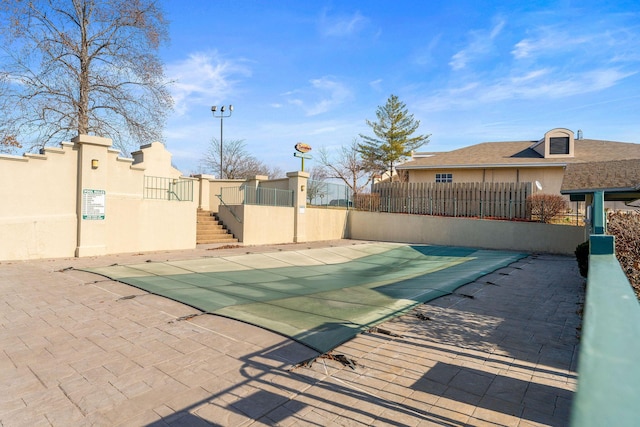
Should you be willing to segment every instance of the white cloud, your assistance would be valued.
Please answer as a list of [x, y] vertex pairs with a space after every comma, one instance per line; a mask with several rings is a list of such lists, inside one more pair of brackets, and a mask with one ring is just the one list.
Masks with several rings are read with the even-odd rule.
[[472, 39], [468, 46], [453, 55], [449, 64], [453, 70], [460, 70], [466, 67], [468, 63], [489, 53], [493, 50], [494, 40], [501, 32], [506, 23], [504, 20], [499, 20], [490, 31], [472, 31], [470, 34]]
[[484, 104], [488, 109], [489, 104], [503, 101], [518, 100], [558, 99], [600, 91], [611, 87], [617, 84], [622, 80], [636, 73], [632, 72], [625, 72], [618, 69], [610, 68], [597, 69], [580, 73], [573, 73], [556, 76], [556, 70], [546, 68], [531, 71], [521, 75], [509, 76], [485, 83], [478, 81], [472, 82], [459, 87], [452, 87], [441, 91], [425, 100], [420, 106], [421, 110], [433, 112], [464, 108], [474, 108]]
[[175, 82], [172, 86], [171, 90], [175, 103], [175, 112], [179, 115], [183, 115], [192, 107], [213, 104], [228, 97], [233, 90], [237, 82], [233, 76], [241, 76], [245, 77], [251, 74], [249, 69], [240, 61], [234, 61], [222, 58], [216, 52], [206, 53], [191, 53], [186, 59], [167, 65], [167, 77]]
[[321, 78], [310, 80], [310, 87], [287, 92], [285, 96], [295, 94], [297, 97], [288, 99], [288, 103], [302, 108], [307, 116], [313, 116], [321, 114], [331, 110], [351, 98], [352, 94], [349, 88], [342, 83], [331, 77], [326, 76]]
[[541, 27], [535, 31], [540, 36], [526, 38], [517, 43], [511, 52], [515, 59], [522, 59], [546, 55], [553, 55], [563, 51], [572, 51], [578, 47], [589, 44], [594, 41], [593, 35], [579, 35], [572, 31], [559, 31], [551, 27]]
[[433, 53], [439, 45], [442, 34], [437, 34], [430, 41], [427, 46], [421, 48], [415, 53], [412, 61], [416, 64], [423, 67], [427, 66], [432, 67], [435, 61]]
[[382, 86], [383, 79], [376, 79], [376, 80], [369, 82], [369, 86], [373, 89], [377, 91], [380, 91]]
[[324, 36], [335, 37], [340, 37], [349, 36], [358, 32], [365, 28], [369, 20], [358, 11], [351, 15], [347, 16], [331, 17], [327, 15], [326, 10], [322, 16], [320, 22], [320, 31]]

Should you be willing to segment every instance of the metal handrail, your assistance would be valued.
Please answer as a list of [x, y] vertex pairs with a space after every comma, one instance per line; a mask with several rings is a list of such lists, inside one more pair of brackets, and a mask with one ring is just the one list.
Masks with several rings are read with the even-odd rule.
[[181, 201], [193, 201], [193, 181], [189, 179], [149, 176], [144, 175], [143, 197], [146, 199], [172, 200]]
[[229, 211], [232, 215], [239, 223], [243, 223], [243, 222], [233, 211], [230, 206], [225, 203], [223, 199], [221, 194], [217, 194], [216, 196], [224, 206], [228, 208]]

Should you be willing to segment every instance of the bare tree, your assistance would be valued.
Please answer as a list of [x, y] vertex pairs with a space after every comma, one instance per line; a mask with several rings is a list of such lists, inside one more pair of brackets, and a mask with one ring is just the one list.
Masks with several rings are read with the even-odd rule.
[[118, 149], [127, 152], [131, 148], [160, 139], [165, 119], [173, 104], [157, 51], [162, 42], [168, 40], [168, 25], [157, 0], [0, 0], [0, 27], [2, 31], [0, 67], [7, 80], [7, 96], [13, 108], [2, 110], [0, 120], [7, 128], [8, 133], [31, 149], [41, 147], [50, 142], [70, 138], [79, 134], [92, 134], [111, 138]]
[[[0, 153], [15, 154], [18, 149], [22, 148], [22, 145], [17, 140], [13, 131], [13, 122], [0, 122]], [[0, 111], [4, 112], [10, 110], [11, 106], [7, 97], [8, 79], [9, 81], [8, 75], [4, 72], [0, 71]]]
[[331, 154], [323, 147], [319, 149], [318, 161], [325, 170], [327, 178], [334, 178], [342, 180], [352, 191], [355, 196], [363, 191], [371, 181], [373, 177], [373, 171], [362, 158], [359, 151], [359, 144], [357, 138], [354, 138], [351, 144], [347, 146], [342, 146], [338, 152]]
[[327, 177], [326, 169], [321, 166], [317, 166], [309, 169], [309, 174], [310, 174], [307, 186], [307, 199], [310, 204], [314, 199], [319, 198], [323, 198], [327, 195], [323, 193], [325, 193], [326, 186], [324, 182], [323, 182]]
[[285, 176], [280, 168], [268, 165], [262, 162], [250, 154], [246, 148], [246, 144], [244, 140], [231, 140], [225, 139], [222, 150], [222, 171], [220, 171], [220, 144], [218, 139], [213, 138], [201, 163], [204, 170], [216, 174], [221, 179], [243, 179], [252, 177], [256, 175], [265, 175], [272, 179]]

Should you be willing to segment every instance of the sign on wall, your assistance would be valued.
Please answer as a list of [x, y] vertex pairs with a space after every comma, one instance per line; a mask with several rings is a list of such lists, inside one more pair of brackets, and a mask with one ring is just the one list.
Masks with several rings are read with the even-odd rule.
[[83, 189], [82, 200], [82, 220], [105, 220], [105, 208], [106, 192], [105, 190]]

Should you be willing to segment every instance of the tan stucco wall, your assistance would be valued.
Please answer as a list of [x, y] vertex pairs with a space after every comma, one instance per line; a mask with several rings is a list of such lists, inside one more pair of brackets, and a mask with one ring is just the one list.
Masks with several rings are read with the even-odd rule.
[[554, 168], [532, 168], [530, 169], [526, 168], [520, 170], [520, 181], [525, 182], [532, 182], [539, 181], [542, 187], [541, 193], [550, 194], [555, 194], [559, 195], [564, 175], [564, 168], [560, 167], [556, 167]]
[[289, 188], [289, 179], [287, 178], [281, 178], [283, 179], [278, 179], [266, 181], [261, 182], [260, 185], [261, 186], [265, 188], [271, 188], [283, 190], [288, 190]]
[[220, 206], [219, 217], [228, 229], [242, 243], [248, 245], [258, 245], [269, 244], [290, 243], [294, 241], [294, 209], [290, 207], [278, 207], [251, 205], [239, 205], [225, 206]]
[[196, 223], [196, 203], [146, 199], [140, 200], [116, 196], [108, 198], [107, 202], [111, 211], [128, 212], [126, 217], [119, 215], [111, 219], [108, 229], [114, 231], [107, 233], [107, 248], [109, 253], [119, 253], [145, 251], [190, 249], [195, 247]]
[[474, 169], [463, 170], [463, 169], [458, 170], [436, 169], [427, 169], [423, 170], [409, 170], [409, 182], [435, 182], [436, 173], [453, 173], [453, 182], [482, 182], [483, 173], [481, 169], [476, 170]]
[[218, 217], [239, 242], [244, 242], [244, 211], [245, 205], [235, 205], [229, 206], [221, 205], [217, 213]]
[[252, 245], [288, 243], [294, 242], [294, 208], [288, 207], [278, 207], [249, 205], [245, 205], [243, 218], [243, 243]]
[[347, 238], [347, 221], [349, 213], [346, 209], [305, 208], [302, 214], [298, 208], [277, 207], [246, 205], [222, 206], [218, 215], [225, 225], [241, 243], [251, 245], [268, 244], [291, 243], [296, 241], [294, 216], [295, 210], [306, 219], [302, 223], [305, 228], [304, 232], [299, 234], [306, 239], [297, 241], [320, 241]]
[[542, 192], [546, 194], [560, 194], [560, 190], [564, 174], [564, 167], [530, 167], [526, 168], [498, 168], [442, 169], [409, 170], [409, 182], [435, 182], [436, 173], [452, 173], [454, 183], [473, 182], [540, 182], [542, 188]]
[[178, 178], [182, 176], [182, 173], [177, 169], [172, 166], [172, 155], [161, 142], [154, 142], [140, 147], [140, 150], [132, 153], [133, 164], [144, 164], [145, 171], [145, 175], [150, 176], [163, 177]]
[[59, 148], [46, 148], [43, 155], [30, 155], [26, 157], [8, 156], [0, 156], [0, 180], [3, 184], [0, 188], [0, 260], [9, 260], [73, 256], [76, 246], [76, 187], [77, 153], [72, 143], [65, 143]]
[[574, 253], [576, 246], [586, 240], [586, 232], [584, 227], [580, 227], [523, 222], [469, 219], [400, 214], [381, 213], [358, 211], [351, 211], [349, 218], [349, 238], [354, 239], [456, 246], [503, 250], [565, 254], [570, 255]]
[[347, 221], [350, 210], [306, 207], [306, 235], [307, 241], [317, 241], [338, 239], [347, 238]]
[[[139, 152], [137, 160], [119, 158], [116, 150], [110, 149], [111, 141], [104, 138], [82, 135], [71, 143], [64, 143], [58, 148], [46, 148], [42, 154], [21, 156], [0, 156], [0, 180], [5, 184], [0, 189], [0, 260], [11, 260], [99, 255], [115, 253], [194, 248], [195, 244], [198, 183], [194, 180], [194, 201], [186, 202], [143, 199], [143, 188], [147, 165], [151, 165], [155, 176], [176, 177], [176, 169], [170, 165], [171, 156], [160, 143], [149, 144]], [[82, 189], [104, 190], [105, 194], [104, 219], [82, 219]], [[91, 160], [98, 160], [98, 168], [91, 168]]]

